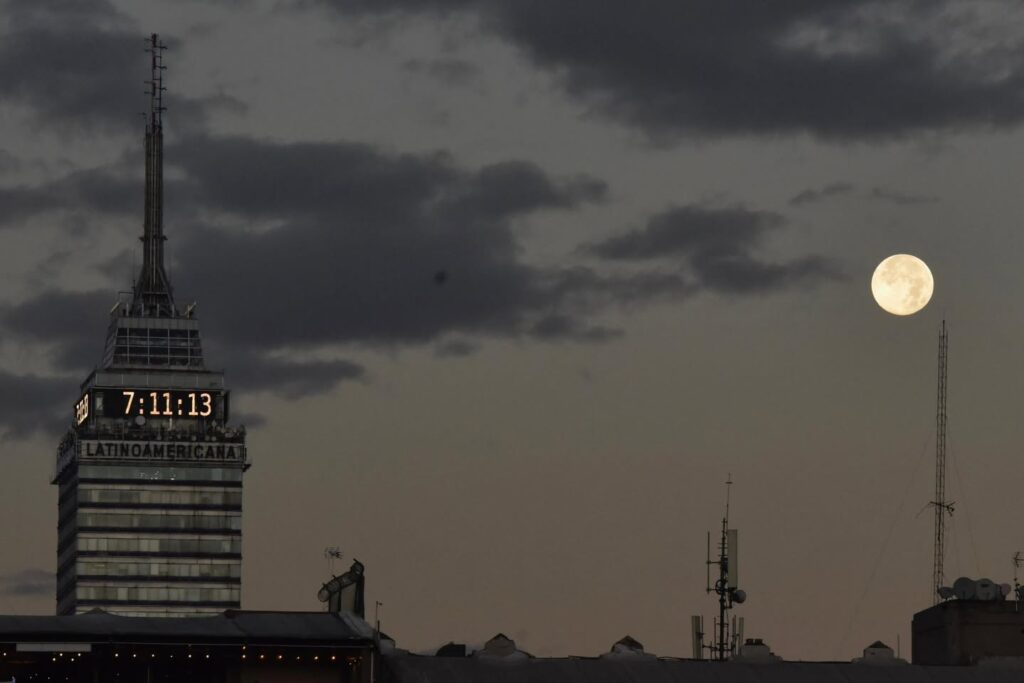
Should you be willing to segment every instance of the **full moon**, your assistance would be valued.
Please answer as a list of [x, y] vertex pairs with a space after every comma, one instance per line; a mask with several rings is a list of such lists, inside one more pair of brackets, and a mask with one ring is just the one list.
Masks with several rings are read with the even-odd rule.
[[930, 300], [933, 293], [934, 283], [931, 271], [921, 259], [907, 254], [897, 254], [884, 259], [875, 269], [871, 283], [872, 294], [880, 307], [891, 314], [903, 316], [914, 314], [924, 308]]

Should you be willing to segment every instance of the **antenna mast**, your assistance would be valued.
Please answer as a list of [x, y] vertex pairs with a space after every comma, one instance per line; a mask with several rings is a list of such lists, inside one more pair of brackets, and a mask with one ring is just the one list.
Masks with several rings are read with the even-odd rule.
[[[705, 646], [702, 616], [692, 617], [694, 658], [701, 659], [704, 648], [710, 650], [713, 659], [724, 661], [730, 658], [738, 645], [736, 641], [742, 630], [742, 617], [739, 625], [732, 623], [731, 636], [728, 614], [735, 604], [743, 603], [746, 599], [746, 592], [738, 588], [738, 530], [729, 528], [730, 495], [732, 482], [730, 474], [726, 483], [725, 513], [722, 522], [718, 559], [710, 560], [710, 531], [708, 535], [708, 578], [707, 593], [715, 592], [719, 599], [719, 617], [717, 621], [717, 632], [714, 642]], [[710, 580], [710, 565], [718, 565], [719, 576], [712, 587]]]
[[150, 100], [149, 112], [146, 118], [145, 143], [145, 204], [143, 244], [143, 266], [134, 288], [132, 308], [134, 314], [161, 317], [174, 317], [175, 311], [170, 284], [164, 266], [164, 243], [166, 239], [163, 232], [162, 132], [163, 94], [166, 89], [163, 83], [163, 73], [166, 68], [163, 64], [162, 54], [166, 47], [154, 32], [146, 42], [146, 50], [151, 55], [151, 78], [146, 83]]
[[948, 333], [943, 319], [939, 338], [938, 359], [938, 380], [936, 424], [935, 493], [935, 497], [931, 504], [934, 508], [934, 547], [932, 593], [934, 605], [940, 601], [939, 588], [944, 584], [944, 527], [946, 514], [953, 515], [953, 503], [947, 503], [945, 499], [945, 485], [946, 435], [947, 415], [946, 411], [947, 393]]

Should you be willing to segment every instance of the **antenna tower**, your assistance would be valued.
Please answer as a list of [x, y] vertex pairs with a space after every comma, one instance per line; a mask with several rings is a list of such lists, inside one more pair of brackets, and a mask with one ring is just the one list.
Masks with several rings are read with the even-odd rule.
[[[736, 641], [742, 632], [742, 617], [739, 624], [733, 623], [731, 629], [731, 638], [728, 614], [735, 604], [743, 603], [746, 599], [746, 592], [738, 588], [738, 530], [729, 528], [730, 493], [732, 483], [730, 474], [726, 483], [726, 495], [725, 512], [722, 521], [719, 555], [715, 561], [710, 559], [710, 532], [708, 532], [708, 558], [706, 563], [708, 572], [707, 585], [706, 589], [708, 593], [715, 592], [719, 599], [719, 613], [716, 638], [712, 643], [704, 645], [702, 618], [698, 616], [692, 618], [694, 633], [694, 658], [701, 658], [703, 649], [711, 650], [712, 659], [724, 661], [730, 658], [738, 645]], [[711, 565], [718, 565], [719, 576], [712, 587], [710, 579]]]
[[166, 89], [163, 83], [163, 74], [166, 69], [163, 63], [163, 51], [167, 48], [155, 33], [146, 40], [146, 50], [151, 55], [151, 77], [146, 82], [150, 103], [145, 132], [145, 196], [143, 246], [143, 265], [134, 289], [132, 308], [136, 314], [160, 317], [175, 317], [176, 313], [172, 296], [170, 283], [164, 265], [163, 200], [162, 157], [163, 151], [162, 114], [166, 109], [163, 105], [163, 94]]
[[934, 508], [934, 548], [932, 588], [933, 604], [940, 602], [939, 588], [944, 584], [944, 535], [945, 515], [953, 515], [953, 503], [947, 503], [945, 497], [947, 412], [946, 414], [947, 391], [948, 333], [943, 319], [939, 338], [938, 359], [938, 392], [936, 418], [935, 496], [931, 504]]

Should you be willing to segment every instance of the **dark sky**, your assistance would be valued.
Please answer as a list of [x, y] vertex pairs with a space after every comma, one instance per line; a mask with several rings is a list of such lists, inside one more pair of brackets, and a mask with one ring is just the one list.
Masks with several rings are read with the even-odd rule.
[[[4, 478], [0, 610], [49, 614], [54, 603], [56, 491], [46, 482], [80, 382], [100, 357], [108, 310], [140, 262], [144, 37], [155, 30], [167, 42], [166, 187], [169, 268], [180, 304], [196, 300], [212, 364], [226, 369], [235, 405], [252, 428], [245, 503], [244, 608], [315, 609], [327, 545], [367, 563], [369, 603], [384, 602], [384, 629], [415, 651], [453, 640], [480, 643], [501, 630], [534, 654], [597, 654], [628, 632], [658, 655], [689, 654], [689, 615], [716, 609], [704, 590], [704, 533], [720, 521], [726, 475], [733, 475], [733, 522], [741, 531], [747, 636], [762, 637], [786, 659], [849, 659], [876, 638], [908, 648], [911, 613], [931, 604], [931, 501], [937, 333], [943, 316], [950, 325], [950, 496], [957, 510], [950, 527], [947, 575], [1011, 581], [1021, 483], [1022, 232], [1019, 160], [1024, 149], [1024, 12], [1008, 1], [626, 0], [230, 0], [212, 1], [1, 0], [0, 58], [0, 424]], [[871, 299], [868, 281], [877, 262], [898, 251], [924, 258], [937, 278], [933, 302], [910, 319], [887, 315]]]

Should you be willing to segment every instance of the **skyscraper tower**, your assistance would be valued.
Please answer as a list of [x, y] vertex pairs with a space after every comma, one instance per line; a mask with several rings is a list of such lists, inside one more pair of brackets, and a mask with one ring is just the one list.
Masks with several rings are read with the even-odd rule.
[[179, 310], [163, 262], [162, 134], [163, 46], [155, 33], [147, 41], [151, 58], [150, 105], [145, 134], [145, 207], [142, 266], [129, 301], [119, 301], [111, 311], [103, 361], [82, 383], [71, 426], [59, 445], [53, 484], [59, 486], [57, 614], [79, 614], [98, 607], [116, 614], [144, 616], [193, 616], [240, 607], [242, 478], [248, 466], [244, 428], [229, 427], [229, 395], [222, 372], [206, 369], [194, 304]]

